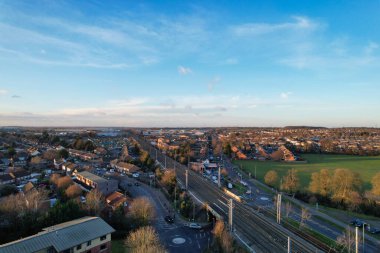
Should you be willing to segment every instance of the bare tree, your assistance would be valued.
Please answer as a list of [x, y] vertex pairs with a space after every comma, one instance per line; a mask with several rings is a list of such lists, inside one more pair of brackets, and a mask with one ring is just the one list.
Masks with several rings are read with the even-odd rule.
[[290, 202], [286, 202], [285, 205], [285, 212], [286, 218], [288, 218], [290, 214], [293, 210], [292, 204]]
[[215, 225], [214, 229], [213, 230], [214, 237], [219, 244], [222, 250], [222, 252], [229, 253], [229, 252], [233, 252], [233, 239], [229, 233], [226, 229], [223, 222], [219, 220], [218, 220]]
[[352, 193], [355, 191], [359, 191], [362, 184], [360, 177], [358, 174], [351, 171], [347, 169], [336, 169], [333, 176], [332, 181], [332, 185], [333, 199], [337, 201], [342, 201], [349, 202], [351, 201]]
[[301, 211], [301, 218], [300, 227], [302, 227], [306, 226], [306, 222], [310, 220], [312, 216], [312, 215], [309, 210], [310, 209], [305, 208], [302, 208]]
[[272, 186], [272, 187], [275, 186], [278, 180], [278, 175], [276, 171], [272, 170], [268, 171], [265, 175], [264, 180], [266, 184]]
[[59, 178], [56, 184], [59, 189], [67, 189], [72, 183], [73, 185], [73, 181], [70, 176], [65, 176], [60, 178]]
[[145, 224], [146, 224], [151, 220], [153, 219], [155, 215], [154, 208], [150, 200], [144, 197], [139, 197], [141, 198], [137, 198], [131, 203], [130, 210], [130, 214], [132, 217], [137, 219], [141, 221]]
[[[343, 234], [338, 237], [336, 243], [342, 247], [342, 250], [346, 250], [350, 253], [352, 248], [353, 250], [355, 243], [355, 232], [349, 227], [347, 227], [343, 232]], [[358, 240], [360, 244], [360, 237]]]
[[299, 188], [299, 179], [297, 173], [298, 172], [294, 169], [290, 169], [292, 170], [288, 170], [287, 175], [286, 175], [283, 177], [283, 181], [281, 187], [282, 189], [287, 191], [293, 193]]
[[131, 250], [128, 252], [137, 253], [162, 253], [166, 252], [165, 248], [161, 245], [159, 239], [158, 235], [154, 229], [154, 228], [150, 226], [145, 226], [147, 227], [142, 227], [130, 233], [126, 239], [124, 241], [125, 246]]
[[371, 182], [372, 186], [372, 194], [377, 195], [375, 196], [380, 196], [380, 172], [379, 172], [372, 178]]
[[82, 189], [77, 184], [73, 184], [71, 185], [66, 189], [65, 193], [68, 198], [74, 198], [79, 197], [82, 193]]
[[95, 215], [99, 215], [101, 211], [104, 207], [104, 198], [102, 194], [99, 190], [95, 189], [92, 189], [86, 196], [86, 208], [90, 213]]

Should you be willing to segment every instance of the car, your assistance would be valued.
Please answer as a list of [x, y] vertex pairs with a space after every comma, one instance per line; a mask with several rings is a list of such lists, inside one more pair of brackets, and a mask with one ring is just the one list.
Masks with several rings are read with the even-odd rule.
[[167, 223], [174, 223], [174, 220], [171, 216], [167, 215], [169, 216], [165, 216], [165, 218], [164, 218]]
[[136, 182], [135, 183], [134, 185], [136, 186], [140, 186], [140, 183]]
[[189, 229], [190, 228], [197, 229], [201, 229], [202, 228], [199, 224], [195, 223], [192, 223], [188, 224]]
[[139, 173], [133, 173], [132, 176], [134, 178], [138, 178], [139, 177]]
[[358, 227], [360, 228], [367, 225], [367, 224], [359, 219], [353, 219], [350, 223], [350, 224], [356, 226], [354, 227]]
[[132, 183], [128, 183], [127, 186], [132, 186]]
[[372, 234], [379, 234], [380, 233], [380, 229], [376, 228], [371, 228], [367, 229], [368, 232]]

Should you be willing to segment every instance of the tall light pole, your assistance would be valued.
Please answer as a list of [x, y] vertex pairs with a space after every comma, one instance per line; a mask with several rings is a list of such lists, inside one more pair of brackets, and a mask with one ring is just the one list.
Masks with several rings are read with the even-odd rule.
[[229, 211], [228, 215], [229, 221], [229, 226], [231, 233], [233, 230], [233, 199], [230, 199], [229, 202]]
[[286, 252], [291, 253], [291, 240], [289, 236], [288, 239], [288, 251]]
[[368, 225], [365, 223], [363, 223], [363, 230], [362, 241], [363, 239], [362, 244], [362, 252], [364, 253], [365, 252], [364, 248], [365, 250], [365, 225]]
[[280, 224], [281, 222], [281, 194], [278, 194], [277, 197], [277, 223]]
[[358, 227], [356, 227], [355, 230], [355, 237], [356, 235], [355, 242], [355, 253], [359, 253], [359, 237], [358, 239], [359, 234]]

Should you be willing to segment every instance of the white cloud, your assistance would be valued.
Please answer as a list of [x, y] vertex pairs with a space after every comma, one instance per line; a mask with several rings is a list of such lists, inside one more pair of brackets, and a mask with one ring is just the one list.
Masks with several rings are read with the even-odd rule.
[[8, 93], [8, 91], [4, 89], [0, 89], [0, 95], [4, 95]]
[[178, 73], [182, 75], [186, 75], [192, 73], [192, 70], [190, 68], [182, 66], [178, 66]]
[[254, 36], [268, 34], [276, 32], [285, 31], [308, 31], [316, 29], [319, 25], [318, 23], [313, 21], [306, 17], [299, 16], [295, 16], [291, 18], [293, 18], [294, 22], [289, 22], [272, 24], [268, 23], [248, 23], [235, 26], [232, 27], [232, 32], [239, 36]]
[[229, 58], [225, 59], [225, 60], [221, 62], [221, 65], [235, 65], [239, 63], [238, 59], [234, 58]]
[[288, 99], [289, 97], [292, 93], [293, 92], [282, 92], [280, 95], [280, 97], [284, 99]]
[[366, 45], [364, 52], [365, 50], [365, 54], [370, 55], [378, 48], [379, 48], [379, 45], [377, 43], [370, 41], [372, 42], [369, 42], [367, 46]]

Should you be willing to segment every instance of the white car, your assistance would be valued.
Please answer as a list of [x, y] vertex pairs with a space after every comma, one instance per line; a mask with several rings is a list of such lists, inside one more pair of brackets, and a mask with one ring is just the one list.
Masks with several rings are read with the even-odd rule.
[[134, 178], [138, 178], [139, 177], [139, 173], [133, 173], [132, 176]]
[[199, 224], [195, 223], [191, 223], [187, 226], [189, 226], [189, 228], [197, 229], [201, 229], [202, 228]]

